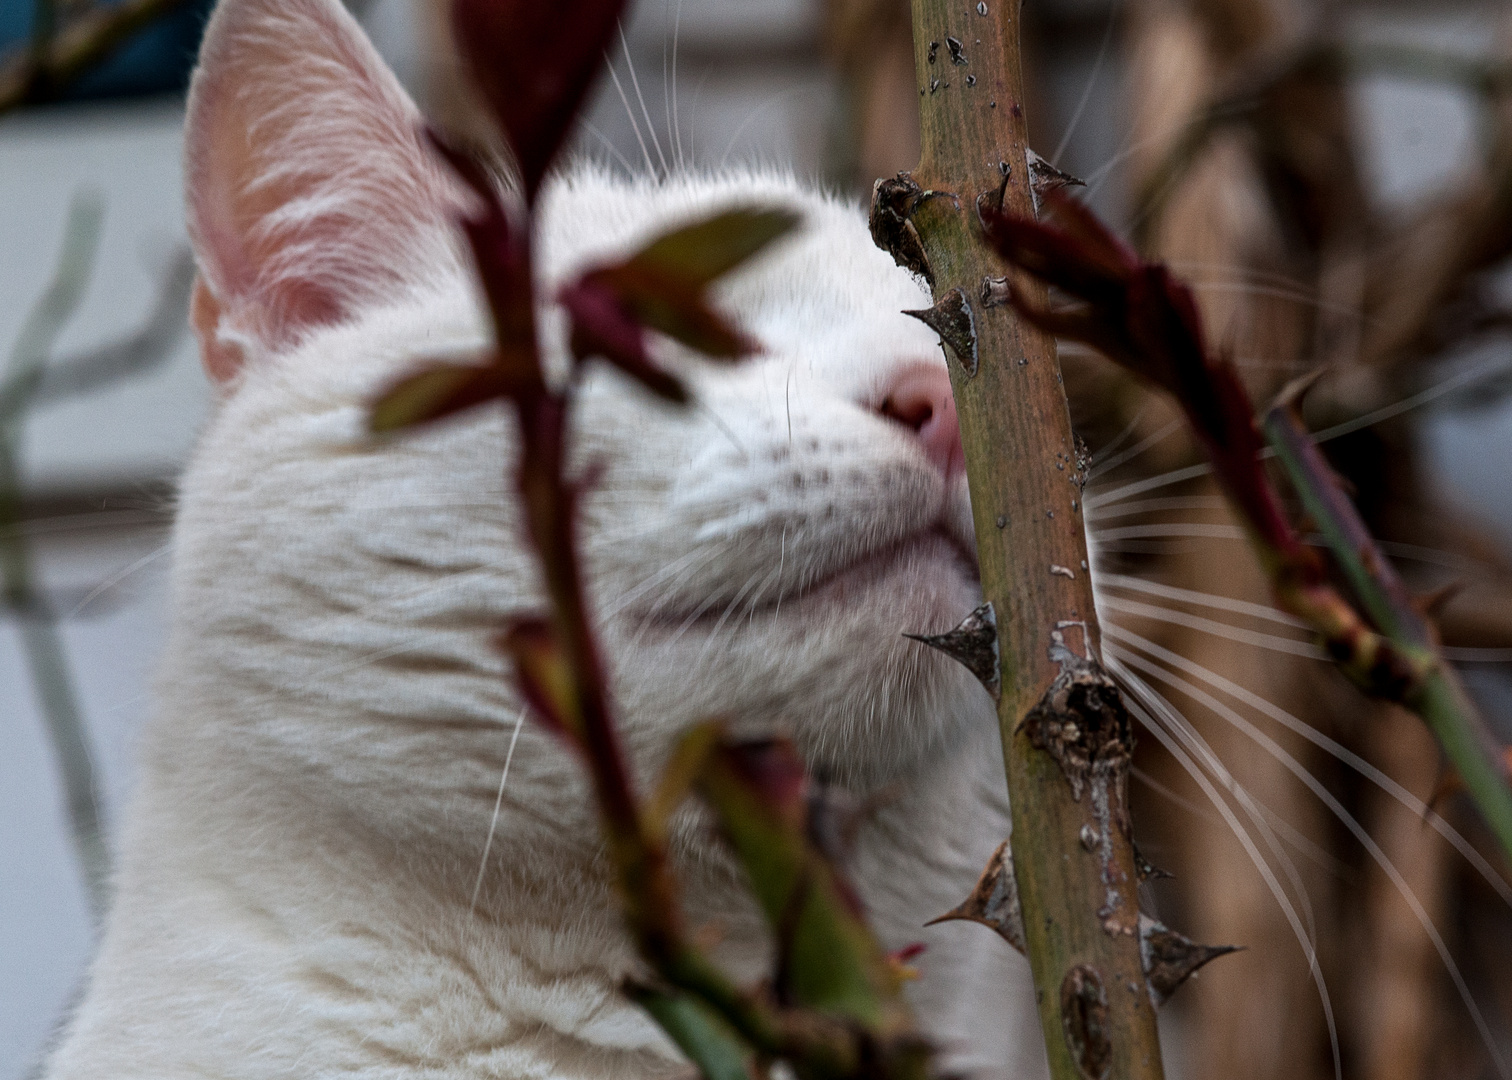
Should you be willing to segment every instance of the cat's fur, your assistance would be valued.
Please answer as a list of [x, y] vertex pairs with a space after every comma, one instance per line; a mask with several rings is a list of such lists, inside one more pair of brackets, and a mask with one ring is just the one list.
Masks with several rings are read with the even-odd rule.
[[[362, 433], [373, 392], [421, 358], [479, 348], [487, 326], [449, 220], [460, 196], [417, 141], [415, 111], [336, 0], [226, 0], [211, 23], [190, 103], [187, 153], [190, 218], [202, 275], [193, 317], [221, 399], [185, 479], [176, 534], [172, 632], [136, 794], [120, 833], [116, 897], [87, 991], [46, 1072], [53, 1080], [380, 1077], [628, 1078], [682, 1075], [687, 1066], [615, 986], [635, 966], [603, 880], [595, 821], [577, 760], [528, 720], [520, 731], [494, 829], [495, 801], [520, 707], [490, 638], [511, 615], [540, 610], [541, 597], [507, 486], [510, 433], [503, 409], [486, 409], [412, 437], [376, 442]], [[551, 282], [687, 217], [739, 201], [799, 208], [805, 231], [721, 289], [721, 300], [765, 346], [765, 354], [734, 368], [678, 358], [699, 403], [677, 412], [600, 367], [590, 375], [574, 419], [575, 458], [598, 469], [581, 532], [623, 729], [641, 779], [653, 776], [676, 731], [705, 716], [728, 716], [742, 732], [793, 731], [812, 766], [871, 801], [854, 850], [854, 876], [886, 943], [928, 942], [911, 998], [946, 1067], [982, 1076], [1032, 1075], [1043, 1067], [1024, 962], [982, 927], [921, 925], [961, 900], [1008, 825], [991, 704], [969, 675], [899, 633], [948, 627], [977, 602], [964, 476], [931, 460], [913, 431], [881, 414], [882, 398], [901, 376], [944, 371], [936, 338], [900, 310], [925, 306], [925, 292], [871, 243], [858, 209], [771, 174], [625, 182], [585, 167], [553, 182], [545, 195], [539, 251]], [[770, 946], [737, 880], [691, 814], [677, 838], [691, 918], [719, 927], [719, 958], [752, 980], [766, 970]]]

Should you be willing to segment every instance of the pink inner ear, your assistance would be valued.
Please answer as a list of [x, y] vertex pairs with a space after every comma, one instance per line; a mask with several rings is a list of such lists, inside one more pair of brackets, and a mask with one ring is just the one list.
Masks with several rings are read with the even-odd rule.
[[340, 322], [362, 306], [400, 294], [456, 260], [450, 222], [460, 195], [420, 141], [418, 112], [347, 12], [336, 0], [222, 0], [209, 25], [191, 92], [186, 138], [186, 173], [190, 226], [205, 286], [221, 318], [275, 352], [297, 342], [310, 327]]

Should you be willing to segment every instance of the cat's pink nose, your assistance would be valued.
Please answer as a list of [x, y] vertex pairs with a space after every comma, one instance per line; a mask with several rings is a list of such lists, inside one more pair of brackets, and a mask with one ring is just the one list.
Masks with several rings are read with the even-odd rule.
[[964, 457], [957, 414], [948, 373], [942, 368], [921, 366], [908, 369], [900, 373], [886, 390], [879, 412], [914, 432], [926, 454], [948, 480], [964, 472]]

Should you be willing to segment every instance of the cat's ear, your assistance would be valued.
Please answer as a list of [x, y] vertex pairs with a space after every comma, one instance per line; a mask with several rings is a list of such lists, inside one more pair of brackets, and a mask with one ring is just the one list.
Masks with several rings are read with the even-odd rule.
[[311, 327], [339, 323], [363, 305], [396, 296], [455, 257], [450, 219], [462, 196], [422, 142], [419, 112], [338, 0], [222, 0], [207, 28], [190, 94], [186, 130], [186, 182], [190, 232], [200, 266], [191, 315], [208, 372], [220, 382], [235, 376], [249, 351], [274, 352], [296, 343]]

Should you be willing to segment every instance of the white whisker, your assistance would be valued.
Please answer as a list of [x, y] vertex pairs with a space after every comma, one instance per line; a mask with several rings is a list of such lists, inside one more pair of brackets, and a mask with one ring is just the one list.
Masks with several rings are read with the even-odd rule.
[[628, 46], [628, 42], [622, 21], [618, 28], [627, 69], [636, 98], [647, 125], [647, 134], [661, 164], [661, 176], [665, 177], [670, 172], [666, 158], [655, 130], [639, 83], [632, 56]]
[[1155, 432], [1141, 440], [1132, 447], [1097, 464], [1088, 474], [1089, 481], [1108, 472], [1127, 461], [1138, 456], [1183, 428], [1183, 420], [1171, 420]]
[[1325, 661], [1329, 658], [1320, 647], [1310, 641], [1297, 640], [1245, 629], [1187, 613], [1159, 606], [1104, 595], [1098, 598], [1098, 610], [1111, 610], [1164, 623], [1177, 625], [1248, 645], [1313, 660]]
[[500, 814], [509, 770], [526, 713], [526, 707], [522, 707], [517, 715], [502, 771], [478, 873], [470, 903], [469, 914], [475, 913], [478, 899], [486, 872], [488, 858], [495, 835]]
[[1120, 662], [1117, 648], [1109, 650], [1105, 642], [1104, 651], [1109, 669], [1129, 688], [1135, 691], [1126, 702], [1130, 711], [1164, 747], [1201, 788], [1242, 846], [1282, 911], [1303, 951], [1322, 1005], [1329, 1037], [1336, 1080], [1342, 1080], [1341, 1048], [1331, 1000], [1315, 949], [1310, 941], [1301, 917], [1253, 839], [1212, 783], [1178, 742], [1175, 736], [1156, 720], [1151, 708], [1171, 720], [1174, 728], [1180, 726], [1179, 714], [1166, 700]]
[[1189, 538], [1239, 540], [1247, 540], [1247, 535], [1240, 526], [1216, 523], [1167, 522], [1157, 524], [1126, 526], [1098, 530], [1094, 539], [1100, 541], [1116, 541], [1132, 539], [1163, 538]]
[[613, 84], [623, 105], [639, 146], [642, 152], [648, 173], [654, 175], [656, 170], [647, 145], [615, 67], [611, 61], [606, 65]]
[[98, 597], [114, 588], [129, 577], [158, 559], [172, 551], [172, 544], [166, 544], [130, 564], [91, 589], [63, 618], [68, 619], [76, 618]]
[[1119, 650], [1121, 663], [1136, 667], [1188, 695], [1222, 717], [1269, 753], [1311, 791], [1357, 839], [1391, 881], [1431, 941], [1479, 1032], [1486, 1049], [1504, 1080], [1509, 1080], [1509, 1072], [1490, 1030], [1443, 938], [1407, 881], [1370, 834], [1316, 778], [1278, 744], [1235, 711], [1194, 685], [1134, 655]]
[[1148, 513], [1164, 511], [1221, 511], [1231, 509], [1232, 503], [1222, 495], [1196, 495], [1159, 497], [1115, 504], [1112, 508], [1088, 514], [1087, 519], [1091, 523]]
[[1088, 77], [1081, 97], [1054, 153], [1049, 160], [1051, 164], [1058, 167], [1061, 159], [1072, 139], [1079, 124], [1103, 68], [1112, 38], [1119, 11], [1119, 5], [1111, 5], [1105, 29], [1097, 56], [1092, 71]]
[[1146, 593], [1164, 598], [1246, 615], [1303, 630], [1311, 629], [1305, 621], [1271, 606], [1157, 583], [1133, 576], [1105, 572], [1098, 577], [1098, 586], [1102, 588], [1113, 587]]
[[1277, 722], [1288, 730], [1314, 744], [1354, 770], [1422, 819], [1458, 851], [1505, 903], [1512, 907], [1512, 888], [1480, 853], [1448, 822], [1425, 802], [1366, 760], [1263, 697], [1189, 659], [1116, 625], [1108, 624], [1102, 628], [1106, 638], [1123, 641], [1168, 665], [1184, 672]]

